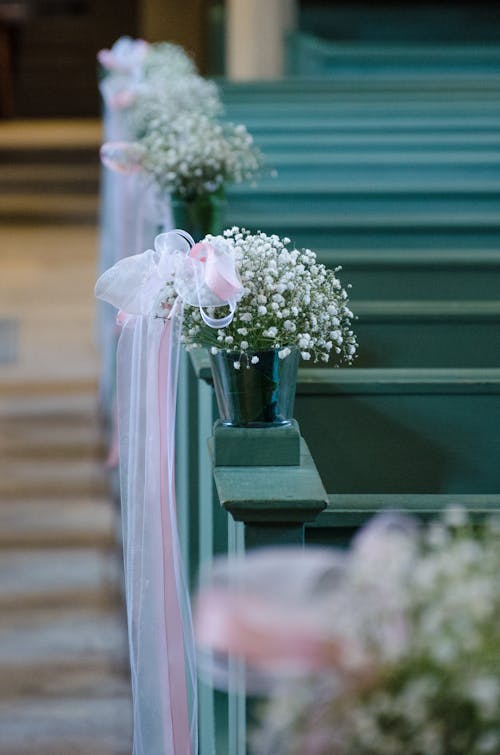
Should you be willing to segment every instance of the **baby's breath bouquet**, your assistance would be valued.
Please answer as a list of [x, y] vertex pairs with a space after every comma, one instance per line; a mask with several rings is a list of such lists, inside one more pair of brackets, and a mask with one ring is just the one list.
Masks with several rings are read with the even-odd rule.
[[[201, 646], [224, 652], [239, 652], [267, 685], [270, 699], [264, 710], [252, 752], [261, 755], [500, 755], [500, 519], [491, 517], [478, 529], [469, 524], [458, 506], [424, 532], [410, 519], [385, 515], [374, 519], [356, 539], [349, 553], [329, 550], [255, 552], [244, 564], [222, 563], [200, 605], [199, 632]], [[210, 623], [212, 610], [217, 612], [217, 621]]]
[[162, 133], [168, 131], [172, 123], [180, 113], [184, 114], [201, 111], [206, 117], [213, 118], [219, 116], [223, 109], [218, 88], [215, 83], [196, 74], [156, 77], [144, 81], [141, 87], [137, 89], [134, 105], [129, 109], [128, 118], [132, 133], [138, 138], [144, 138], [147, 134]]
[[219, 191], [227, 184], [244, 182], [253, 178], [262, 165], [262, 156], [244, 125], [221, 122], [199, 109], [174, 113], [168, 112], [165, 117], [159, 113], [150, 124], [147, 132], [139, 142], [144, 151], [143, 168], [152, 177], [163, 192], [188, 200]]
[[[301, 359], [337, 363], [351, 363], [356, 353], [356, 338], [351, 328], [353, 315], [349, 307], [348, 295], [337, 277], [338, 269], [332, 271], [317, 261], [315, 253], [309, 249], [299, 250], [290, 247], [290, 239], [259, 233], [253, 234], [246, 230], [233, 227], [217, 237], [207, 236], [204, 242], [223, 252], [227, 247], [234, 253], [235, 265], [243, 287], [242, 296], [238, 303], [231, 323], [227, 327], [215, 329], [206, 325], [201, 316], [199, 308], [186, 306], [184, 320], [184, 341], [190, 349], [195, 346], [207, 347], [214, 354], [221, 350], [235, 352], [235, 367], [239, 370], [240, 364], [258, 363], [258, 351], [278, 348], [280, 359], [288, 356], [292, 348], [300, 349]], [[210, 313], [220, 316], [216, 308]]]

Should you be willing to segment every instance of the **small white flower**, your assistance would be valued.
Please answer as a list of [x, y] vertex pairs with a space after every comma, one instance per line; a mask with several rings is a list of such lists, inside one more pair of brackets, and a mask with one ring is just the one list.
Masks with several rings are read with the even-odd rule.
[[219, 350], [215, 346], [211, 347], [211, 351], [212, 355], [217, 355]]
[[235, 370], [239, 370], [241, 366], [240, 361], [236, 361], [232, 363]]
[[281, 359], [283, 359], [287, 357], [291, 352], [290, 348], [288, 347], [286, 347], [278, 351], [278, 357]]
[[251, 363], [253, 364], [257, 364], [259, 361], [259, 357], [255, 355], [251, 358]]

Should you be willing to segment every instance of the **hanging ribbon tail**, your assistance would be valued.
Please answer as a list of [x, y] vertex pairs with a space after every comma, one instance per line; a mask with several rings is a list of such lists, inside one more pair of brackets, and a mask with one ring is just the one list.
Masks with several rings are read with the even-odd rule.
[[178, 258], [187, 254], [193, 241], [187, 233], [174, 231], [158, 237], [153, 250], [121, 260], [98, 279], [95, 295], [120, 309], [122, 328], [117, 351], [117, 399], [124, 561], [134, 724], [133, 755], [197, 755], [197, 713], [195, 656], [189, 593], [184, 579], [177, 528], [174, 475], [175, 433], [175, 411], [183, 308], [180, 304], [170, 320], [152, 316], [162, 289], [172, 276]]
[[125, 575], [134, 720], [134, 740], [133, 755], [196, 755], [196, 678], [194, 644], [188, 591], [184, 581], [176, 522], [174, 479], [174, 431], [179, 343], [179, 320], [167, 321], [146, 317], [130, 317], [124, 326], [118, 348], [118, 411]]

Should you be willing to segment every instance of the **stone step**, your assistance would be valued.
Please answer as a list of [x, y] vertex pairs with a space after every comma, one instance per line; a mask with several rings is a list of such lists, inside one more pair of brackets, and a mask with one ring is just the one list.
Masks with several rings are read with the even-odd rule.
[[25, 755], [36, 752], [36, 755], [130, 755], [132, 748], [131, 735], [132, 725], [130, 700], [128, 696], [113, 695], [98, 697], [64, 697], [49, 699], [26, 698], [21, 701], [0, 702], [0, 752], [4, 755]]
[[35, 186], [39, 187], [45, 193], [54, 193], [64, 191], [72, 192], [76, 194], [91, 193], [95, 194], [98, 190], [99, 182], [99, 165], [96, 151], [95, 161], [91, 163], [72, 164], [34, 163], [0, 165], [0, 194], [16, 192], [32, 192]]
[[37, 193], [31, 192], [12, 193], [3, 196], [0, 211], [0, 217], [2, 221], [31, 224], [35, 222], [40, 225], [59, 223], [90, 223], [94, 225], [97, 221], [98, 199], [94, 194], [89, 195], [71, 194], [58, 192], [54, 193]]
[[55, 498], [95, 496], [101, 497], [105, 495], [107, 490], [106, 473], [102, 462], [95, 459], [79, 458], [66, 460], [49, 458], [33, 459], [14, 458], [2, 462], [0, 478], [0, 500], [10, 499], [45, 498]]
[[68, 696], [93, 694], [97, 697], [113, 694], [127, 694], [129, 680], [128, 647], [124, 614], [120, 611], [94, 608], [82, 609], [76, 607], [69, 610], [23, 610], [10, 612], [3, 621], [0, 630], [0, 700], [7, 700], [21, 695]]
[[59, 381], [55, 381], [51, 389], [43, 387], [26, 392], [23, 385], [16, 391], [9, 392], [8, 396], [4, 396], [0, 392], [0, 415], [3, 421], [32, 419], [34, 420], [51, 418], [58, 422], [60, 418], [69, 418], [75, 422], [88, 421], [92, 422], [96, 415], [97, 407], [97, 397], [93, 385], [83, 391], [78, 384], [71, 383], [65, 384]]
[[102, 139], [102, 125], [100, 119], [77, 119], [51, 118], [49, 119], [16, 119], [11, 121], [3, 122], [0, 132], [0, 150], [8, 151], [12, 159], [13, 153], [17, 155], [17, 150], [27, 150], [46, 154], [51, 150], [57, 150], [58, 155], [64, 155], [65, 150], [98, 150]]
[[16, 418], [2, 419], [2, 432], [0, 436], [0, 454], [5, 458], [35, 458], [67, 459], [71, 458], [104, 459], [105, 449], [97, 417], [93, 415], [68, 414], [55, 418], [48, 416], [41, 415], [24, 419]]
[[87, 548], [94, 547], [108, 549], [115, 547], [116, 531], [119, 526], [118, 513], [109, 499], [69, 499], [55, 500], [23, 500], [1, 501], [0, 506], [0, 549], [37, 548]]
[[51, 551], [40, 549], [22, 549], [0, 552], [0, 612], [24, 608], [49, 608], [84, 606], [115, 607], [119, 605], [119, 584], [121, 577], [121, 570], [115, 551], [95, 548], [72, 549], [67, 547]]

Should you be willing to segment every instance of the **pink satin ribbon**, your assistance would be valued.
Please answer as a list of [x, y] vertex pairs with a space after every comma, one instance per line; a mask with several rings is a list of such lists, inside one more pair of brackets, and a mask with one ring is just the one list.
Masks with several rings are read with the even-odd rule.
[[207, 287], [217, 296], [222, 300], [230, 300], [235, 298], [241, 291], [241, 283], [236, 274], [233, 261], [228, 255], [222, 254], [218, 254], [212, 245], [207, 242], [199, 242], [194, 245], [190, 251], [189, 256], [198, 260], [204, 264], [204, 276]]
[[[163, 569], [165, 641], [168, 648], [168, 679], [163, 679], [163, 715], [171, 717], [171, 723], [174, 749], [171, 755], [185, 755], [191, 752], [189, 717], [186, 678], [183, 623], [180, 608], [176, 575], [181, 570], [180, 557], [173, 533], [176, 524], [175, 516], [174, 455], [175, 433], [175, 366], [170, 363], [173, 321], [166, 321], [159, 346], [158, 373], [158, 403], [160, 430], [160, 450], [159, 455], [160, 471], [161, 522], [163, 550]], [[165, 744], [165, 754], [170, 751]]]

